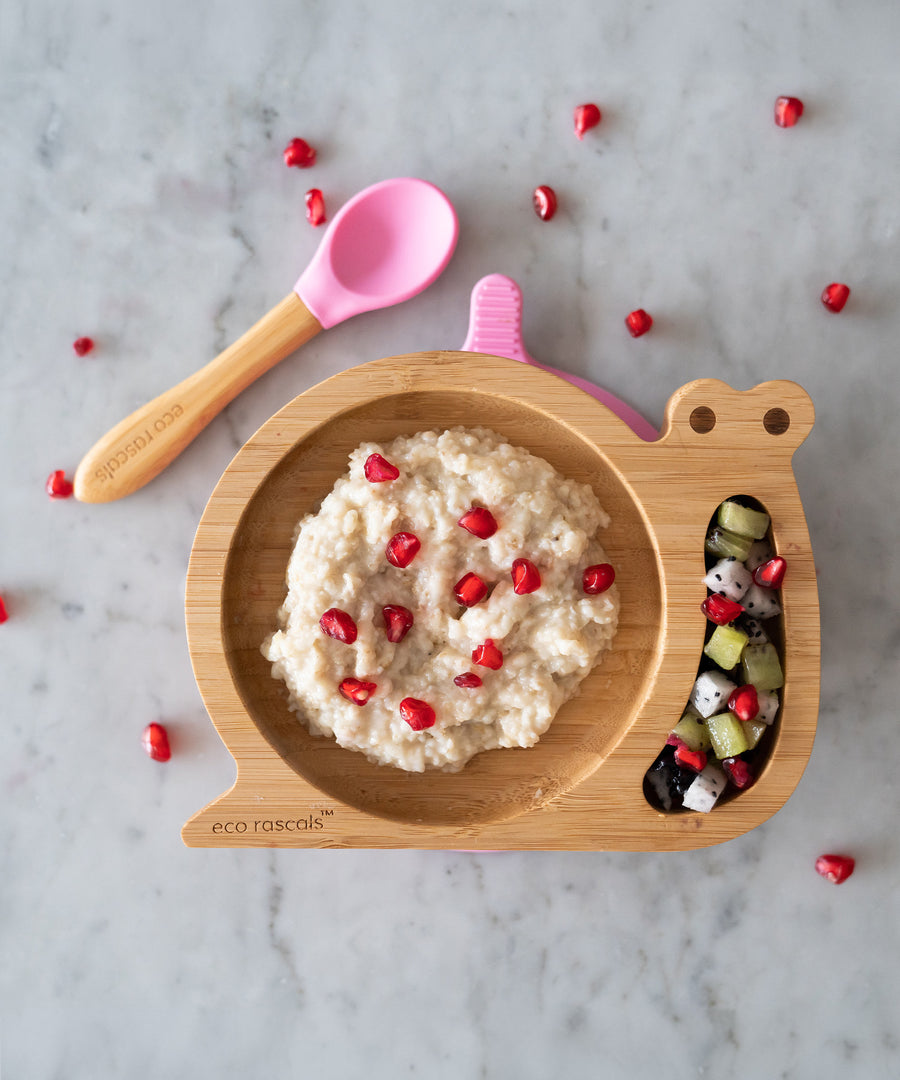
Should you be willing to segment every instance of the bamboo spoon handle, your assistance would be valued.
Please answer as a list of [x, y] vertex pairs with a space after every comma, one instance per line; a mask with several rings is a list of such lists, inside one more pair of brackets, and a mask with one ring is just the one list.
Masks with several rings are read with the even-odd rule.
[[138, 490], [165, 469], [216, 415], [246, 387], [320, 331], [322, 327], [298, 296], [292, 292], [240, 338], [204, 367], [133, 413], [114, 427], [91, 448], [79, 465], [74, 478], [74, 495], [81, 501], [95, 503], [114, 501]]

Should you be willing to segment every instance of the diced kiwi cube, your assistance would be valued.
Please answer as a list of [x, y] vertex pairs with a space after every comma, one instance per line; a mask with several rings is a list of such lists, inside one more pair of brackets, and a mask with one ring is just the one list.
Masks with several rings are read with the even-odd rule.
[[748, 635], [743, 631], [731, 625], [723, 625], [716, 628], [703, 650], [704, 654], [714, 661], [721, 668], [726, 671], [733, 669], [741, 659], [742, 653], [749, 640]]
[[710, 736], [705, 724], [695, 712], [687, 710], [672, 730], [672, 734], [678, 738], [692, 751], [705, 751], [709, 749], [711, 744]]
[[722, 759], [739, 755], [749, 749], [748, 741], [744, 731], [744, 725], [730, 712], [714, 714], [706, 720], [713, 750], [717, 758]]
[[743, 506], [732, 500], [728, 500], [719, 505], [717, 523], [730, 532], [756, 540], [762, 539], [766, 534], [770, 521], [769, 515]]
[[763, 644], [747, 645], [742, 654], [741, 659], [742, 670], [745, 682], [751, 683], [760, 691], [765, 691], [778, 689], [784, 685], [784, 676], [776, 648], [770, 641]]
[[743, 732], [748, 744], [748, 749], [754, 749], [758, 744], [763, 735], [769, 729], [765, 722], [755, 718], [754, 720], [742, 722]]
[[733, 557], [742, 561], [746, 558], [753, 542], [750, 538], [738, 535], [720, 526], [715, 526], [708, 533], [705, 543], [705, 551], [721, 558]]

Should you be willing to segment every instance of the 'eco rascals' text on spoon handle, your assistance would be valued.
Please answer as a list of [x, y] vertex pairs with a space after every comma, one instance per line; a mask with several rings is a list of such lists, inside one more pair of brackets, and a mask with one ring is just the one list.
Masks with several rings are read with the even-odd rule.
[[320, 331], [322, 327], [298, 296], [292, 292], [214, 360], [173, 388], [163, 393], [119, 423], [95, 444], [80, 463], [74, 477], [74, 495], [81, 501], [95, 503], [114, 501], [138, 490], [165, 469], [216, 415], [246, 387]]

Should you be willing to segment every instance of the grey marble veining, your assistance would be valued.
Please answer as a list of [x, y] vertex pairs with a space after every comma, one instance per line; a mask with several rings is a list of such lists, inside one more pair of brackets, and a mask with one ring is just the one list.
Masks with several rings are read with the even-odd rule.
[[[0, 1076], [44, 1080], [114, 1077], [532, 1077], [890, 1078], [900, 1074], [895, 1001], [898, 993], [897, 684], [900, 631], [895, 421], [898, 413], [900, 81], [896, 60], [900, 13], [891, 3], [596, 3], [418, 4], [412, 0], [190, 4], [36, 0], [0, 7], [0, 343], [0, 588], [11, 617], [0, 629]], [[793, 459], [819, 569], [824, 657], [819, 737], [804, 778], [783, 811], [748, 835], [718, 848], [681, 854], [186, 851], [179, 826], [231, 782], [235, 768], [205, 715], [192, 675], [183, 632], [183, 581], [193, 534], [209, 492], [238, 447], [286, 401], [323, 378], [365, 359], [463, 343], [471, 286], [490, 271], [512, 275], [525, 292], [525, 343], [536, 359], [596, 380], [659, 424], [667, 397], [686, 380], [713, 375], [741, 388], [778, 376], [802, 382], [817, 405], [816, 427]], [[204, 363], [288, 293], [319, 239], [303, 218], [303, 192], [315, 182], [333, 211], [368, 182], [404, 173], [432, 179], [451, 196], [461, 219], [460, 245], [445, 275], [415, 302], [355, 319], [320, 336], [240, 396], [159, 479], [131, 499], [101, 507], [49, 501], [42, 487], [51, 469], [73, 470], [85, 448], [125, 413]], [[814, 875], [814, 857], [829, 849], [856, 854], [857, 874], [838, 889]], [[163, 767], [140, 754], [139, 732], [156, 718], [171, 729], [174, 757]], [[315, 171], [286, 170], [280, 150], [296, 134], [319, 148]], [[803, 97], [807, 112], [794, 130], [776, 129], [770, 108], [780, 92]], [[571, 107], [587, 99], [600, 103], [604, 123], [579, 143], [571, 133]], [[558, 218], [541, 224], [529, 205], [535, 184], [552, 183], [561, 198]], [[833, 279], [853, 287], [847, 310], [831, 317], [817, 298]], [[621, 320], [638, 305], [654, 314], [653, 333], [632, 341]], [[78, 360], [70, 343], [87, 333], [97, 350]]]

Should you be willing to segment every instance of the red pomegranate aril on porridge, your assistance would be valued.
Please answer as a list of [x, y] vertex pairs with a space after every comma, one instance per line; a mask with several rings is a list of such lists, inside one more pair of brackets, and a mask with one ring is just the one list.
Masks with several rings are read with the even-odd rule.
[[694, 751], [683, 745], [676, 745], [674, 753], [675, 760], [679, 765], [688, 769], [699, 774], [706, 767], [707, 761], [707, 756], [705, 752], [701, 750]]
[[73, 484], [66, 478], [63, 470], [56, 470], [48, 477], [45, 487], [47, 493], [51, 498], [62, 499], [69, 498], [73, 493]]
[[399, 532], [390, 538], [386, 547], [386, 556], [388, 561], [397, 568], [405, 568], [411, 563], [421, 548], [421, 543], [417, 535], [407, 532]]
[[631, 336], [636, 338], [645, 334], [652, 328], [653, 320], [651, 316], [643, 309], [637, 309], [629, 313], [625, 320], [626, 325]]
[[850, 290], [847, 285], [839, 283], [831, 283], [824, 290], [821, 296], [821, 300], [826, 309], [834, 313], [838, 313], [842, 311], [850, 295]]
[[79, 357], [83, 357], [93, 350], [95, 343], [90, 337], [80, 337], [74, 341], [73, 346], [74, 351]]
[[353, 678], [345, 678], [339, 685], [339, 693], [349, 701], [360, 707], [366, 704], [377, 688], [377, 684]]
[[353, 644], [357, 637], [357, 627], [355, 622], [349, 614], [339, 609], [333, 608], [326, 611], [319, 620], [320, 629], [328, 636], [346, 644]]
[[759, 587], [774, 589], [779, 588], [783, 581], [788, 564], [783, 556], [776, 556], [757, 567], [753, 572], [753, 580]]
[[382, 611], [387, 639], [393, 643], [400, 643], [415, 623], [412, 612], [400, 605], [384, 605]]
[[413, 730], [417, 731], [432, 727], [437, 719], [434, 709], [427, 703], [421, 700], [412, 698], [405, 698], [400, 703], [399, 710], [401, 717]]
[[148, 756], [154, 760], [162, 762], [168, 761], [171, 756], [171, 750], [167, 732], [164, 726], [156, 722], [152, 722], [146, 726], [142, 734], [142, 746]]
[[588, 103], [577, 106], [574, 112], [574, 125], [575, 133], [578, 139], [582, 141], [586, 131], [595, 127], [601, 122], [602, 115], [600, 110], [596, 104], [591, 103]]
[[529, 559], [521, 558], [513, 561], [511, 572], [515, 594], [520, 595], [529, 594], [539, 589], [541, 585], [541, 576], [536, 566]]
[[364, 464], [364, 476], [370, 483], [380, 483], [395, 480], [400, 476], [399, 469], [378, 453], [372, 453], [366, 460]]
[[547, 185], [540, 185], [533, 191], [533, 203], [534, 209], [537, 215], [541, 220], [546, 221], [550, 220], [556, 213], [558, 206], [557, 197], [553, 188]]
[[739, 757], [724, 758], [721, 762], [722, 767], [732, 784], [739, 789], [744, 789], [752, 785], [755, 779], [753, 771], [748, 763]]
[[473, 672], [466, 672], [458, 675], [453, 679], [455, 685], [462, 688], [477, 688], [483, 686], [483, 681], [478, 675]]
[[326, 219], [324, 198], [320, 189], [313, 188], [305, 193], [306, 216], [311, 225], [316, 226], [321, 225]]
[[732, 622], [744, 612], [744, 607], [739, 603], [730, 599], [719, 593], [709, 595], [700, 605], [703, 614], [716, 625], [726, 625]]
[[458, 521], [458, 525], [480, 539], [488, 539], [496, 533], [498, 526], [493, 514], [487, 509], [482, 507], [471, 507]]
[[2, 596], [0, 596], [0, 624], [1, 624], [8, 620], [9, 617], [7, 609]]
[[284, 150], [283, 155], [285, 165], [289, 167], [308, 168], [315, 164], [316, 158], [316, 150], [312, 147], [303, 138], [293, 138]]
[[486, 584], [474, 573], [470, 572], [457, 582], [453, 589], [454, 595], [458, 603], [466, 607], [474, 606], [486, 597], [488, 590]]
[[849, 856], [837, 854], [825, 854], [816, 859], [815, 868], [818, 873], [834, 884], [839, 884], [846, 880], [853, 872], [855, 867], [855, 860]]
[[503, 655], [492, 639], [488, 639], [481, 645], [476, 647], [472, 653], [472, 659], [475, 664], [497, 670], [501, 668], [503, 663]]
[[608, 590], [615, 581], [615, 570], [609, 563], [591, 565], [584, 570], [582, 578], [583, 591], [589, 595], [598, 595]]
[[729, 696], [727, 704], [728, 709], [741, 721], [747, 722], [756, 718], [759, 713], [759, 702], [757, 689], [751, 684], [746, 684], [736, 688]]
[[775, 100], [774, 113], [775, 124], [780, 127], [785, 128], [794, 126], [803, 114], [804, 108], [802, 101], [796, 97], [786, 96], [780, 96]]

